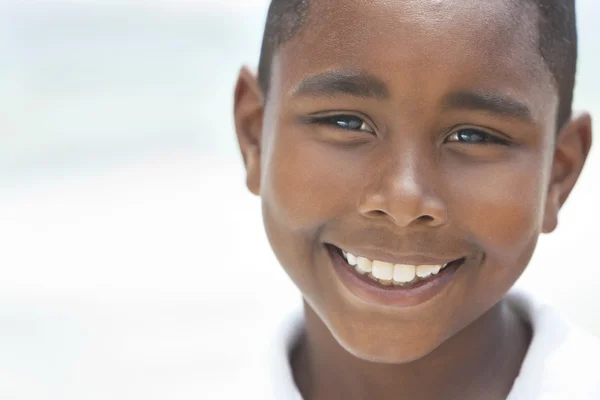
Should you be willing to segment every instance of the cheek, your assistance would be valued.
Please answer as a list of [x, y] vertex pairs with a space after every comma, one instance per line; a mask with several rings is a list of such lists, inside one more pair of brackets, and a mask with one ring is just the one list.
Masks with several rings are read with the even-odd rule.
[[269, 146], [269, 151], [262, 163], [261, 193], [265, 229], [272, 248], [279, 262], [307, 300], [320, 305], [330, 289], [326, 286], [330, 280], [325, 269], [317, 267], [326, 263], [328, 259], [320, 241], [319, 233], [328, 222], [339, 218], [355, 208], [353, 190], [350, 185], [354, 171], [349, 170], [348, 157], [331, 146], [308, 138], [301, 132], [291, 130], [277, 132]]
[[542, 159], [531, 154], [524, 155], [510, 162], [481, 165], [457, 175], [453, 179], [454, 187], [463, 189], [452, 191], [457, 199], [454, 203], [458, 223], [471, 233], [472, 239], [482, 246], [488, 255], [496, 255], [506, 257], [518, 255], [534, 246], [541, 229], [545, 191], [545, 174]]
[[333, 145], [303, 138], [303, 132], [292, 131], [279, 132], [272, 143], [272, 150], [264, 164], [264, 174], [261, 180], [261, 196], [278, 219], [294, 230], [312, 230], [317, 228], [324, 222], [340, 215], [353, 206], [355, 190], [351, 186], [352, 178], [357, 173], [351, 168], [358, 169], [346, 152], [336, 150]]

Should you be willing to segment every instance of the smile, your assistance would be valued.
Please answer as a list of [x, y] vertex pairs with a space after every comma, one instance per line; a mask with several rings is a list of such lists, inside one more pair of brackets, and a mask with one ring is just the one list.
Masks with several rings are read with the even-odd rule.
[[423, 265], [395, 264], [383, 261], [366, 259], [366, 257], [357, 256], [342, 250], [342, 254], [348, 265], [354, 269], [357, 273], [367, 276], [373, 280], [380, 283], [385, 286], [393, 285], [400, 286], [409, 286], [423, 280], [436, 275], [445, 268], [450, 265], [451, 262], [433, 265]]
[[385, 261], [348, 251], [330, 244], [326, 246], [333, 263], [334, 267], [344, 283], [349, 289], [360, 297], [370, 302], [381, 303], [394, 306], [407, 306], [416, 305], [427, 301], [443, 291], [459, 268], [465, 264], [466, 258], [452, 259], [445, 260], [422, 257], [389, 257]]

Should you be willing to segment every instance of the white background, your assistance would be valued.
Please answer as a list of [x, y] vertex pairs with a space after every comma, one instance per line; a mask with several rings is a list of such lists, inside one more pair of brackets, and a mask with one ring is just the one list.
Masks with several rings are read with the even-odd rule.
[[[246, 193], [242, 168], [235, 142], [231, 114], [231, 97], [237, 71], [242, 63], [256, 65], [267, 1], [84, 1], [65, 2], [29, 1], [0, 2], [0, 268], [0, 397], [4, 399], [166, 399], [229, 398], [240, 389], [229, 383], [249, 373], [250, 361], [271, 319], [297, 303], [299, 297], [274, 260], [263, 233], [258, 200]], [[600, 266], [596, 260], [598, 244], [600, 150], [594, 149], [584, 175], [562, 214], [558, 232], [542, 239], [533, 261], [520, 284], [533, 287], [580, 324], [600, 335]], [[590, 110], [600, 118], [599, 43], [599, 2], [579, 1], [581, 56], [575, 108]]]

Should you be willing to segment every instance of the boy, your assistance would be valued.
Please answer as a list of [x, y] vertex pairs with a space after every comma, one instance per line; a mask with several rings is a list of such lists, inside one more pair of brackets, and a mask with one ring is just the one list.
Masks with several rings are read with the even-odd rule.
[[506, 294], [527, 266], [540, 233], [555, 230], [558, 213], [581, 172], [591, 144], [591, 117], [570, 115], [576, 63], [575, 14], [573, 0], [274, 0], [270, 6], [258, 77], [242, 68], [235, 91], [235, 124], [247, 174], [247, 187], [262, 199], [264, 222], [269, 240], [278, 260], [304, 296], [304, 313], [284, 334], [281, 363], [275, 366], [276, 399], [354, 399], [600, 399], [599, 343], [526, 295]]

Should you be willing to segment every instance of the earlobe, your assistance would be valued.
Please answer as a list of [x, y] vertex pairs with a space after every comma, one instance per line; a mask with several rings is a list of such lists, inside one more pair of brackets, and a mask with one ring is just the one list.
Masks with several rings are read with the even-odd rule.
[[248, 68], [243, 67], [239, 74], [235, 89], [234, 98], [234, 116], [236, 132], [239, 146], [247, 173], [247, 185], [249, 190], [254, 194], [258, 195], [260, 191], [260, 164], [261, 152], [262, 124], [264, 109], [264, 97], [256, 76]]
[[566, 201], [577, 181], [581, 173], [584, 166], [592, 144], [592, 125], [591, 116], [586, 113], [572, 119], [563, 129], [556, 139], [556, 143], [552, 168], [552, 173], [548, 190], [543, 226], [543, 232], [546, 233], [552, 232], [556, 227], [558, 223], [558, 214], [560, 209]]
[[553, 232], [556, 228], [558, 224], [558, 215], [560, 208], [560, 203], [558, 199], [559, 197], [555, 191], [551, 190], [548, 195], [546, 201], [544, 218], [542, 228], [542, 233], [549, 233]]

